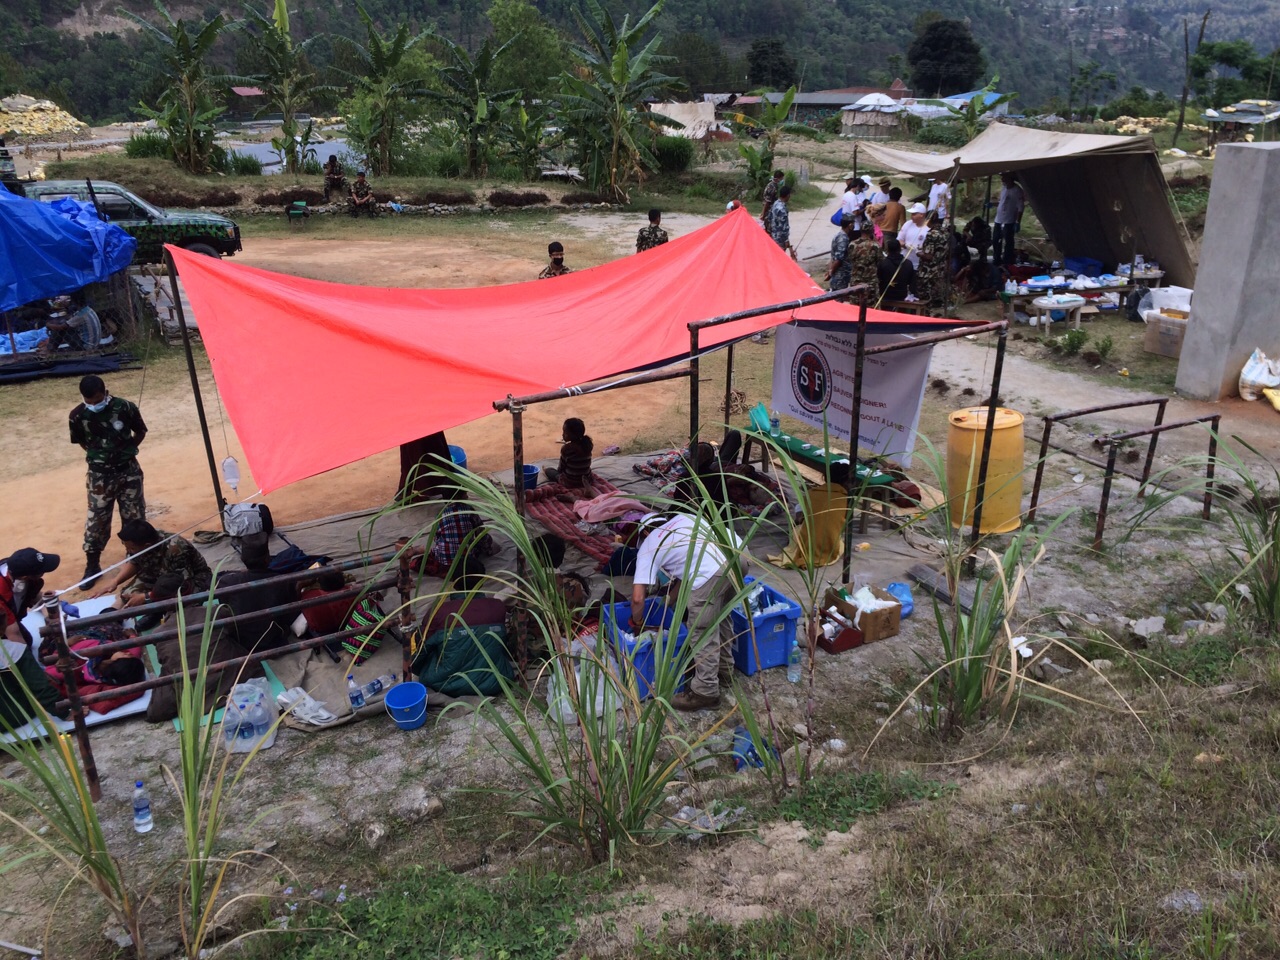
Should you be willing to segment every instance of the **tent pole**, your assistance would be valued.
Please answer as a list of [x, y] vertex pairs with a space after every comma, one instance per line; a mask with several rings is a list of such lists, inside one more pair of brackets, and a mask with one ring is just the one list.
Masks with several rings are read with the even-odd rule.
[[987, 405], [987, 417], [983, 437], [983, 443], [978, 474], [973, 516], [969, 555], [966, 560], [966, 572], [972, 575], [976, 569], [976, 554], [974, 550], [981, 535], [981, 523], [983, 502], [985, 498], [990, 452], [993, 440], [995, 418], [998, 407], [1000, 383], [1007, 344], [1008, 332], [1006, 328], [999, 331], [990, 394]]
[[992, 176], [988, 175], [986, 182], [985, 197], [982, 215], [982, 219], [989, 224], [990, 220], [991, 195], [992, 191]]
[[853, 148], [853, 159], [852, 172], [855, 178], [858, 178], [858, 151], [859, 145], [856, 139]]
[[[523, 440], [523, 413], [526, 406], [508, 394], [507, 407], [512, 417], [514, 473], [513, 477], [515, 508], [522, 520], [525, 516], [526, 504], [523, 471], [524, 463]], [[528, 660], [526, 635], [528, 620], [523, 602], [516, 604], [516, 657], [521, 685], [525, 683], [525, 676]], [[516, 578], [522, 583], [526, 574], [526, 563], [523, 552], [516, 550]]]
[[176, 268], [170, 253], [166, 249], [164, 257], [168, 272], [173, 301], [176, 309], [199, 422], [220, 520], [221, 521], [226, 501], [222, 494], [206, 416], [190, 341], [188, 328], [178, 288]]
[[690, 451], [696, 446], [699, 429], [699, 388], [700, 366], [698, 355], [699, 343], [698, 328], [690, 324], [690, 359], [689, 363], [690, 373]]
[[726, 368], [726, 379], [724, 403], [724, 421], [726, 428], [731, 424], [734, 363], [734, 344], [730, 343], [727, 350]]
[[[846, 483], [848, 491], [852, 491], [856, 483], [863, 383], [863, 376], [866, 352], [867, 310], [866, 298], [864, 296], [859, 304], [858, 326], [856, 338], [855, 375], [850, 430], [850, 468]], [[842, 570], [842, 584], [850, 583], [852, 544], [853, 518], [858, 508], [856, 501], [851, 497], [845, 519]]]
[[16, 360], [18, 353], [17, 346], [12, 324], [12, 316], [10, 311], [5, 311], [5, 318], [6, 328], [11, 348], [11, 356]]

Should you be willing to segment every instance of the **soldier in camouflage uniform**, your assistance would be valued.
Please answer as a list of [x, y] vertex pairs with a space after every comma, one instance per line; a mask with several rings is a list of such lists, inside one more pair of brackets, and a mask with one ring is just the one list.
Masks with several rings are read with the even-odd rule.
[[879, 299], [878, 280], [878, 267], [883, 255], [880, 247], [875, 241], [873, 225], [868, 222], [864, 224], [860, 235], [854, 243], [849, 254], [850, 270], [850, 284], [855, 285], [865, 284], [868, 288], [867, 302], [873, 304]]
[[948, 239], [936, 210], [928, 221], [929, 229], [921, 244], [919, 256], [920, 263], [917, 273], [918, 296], [932, 308], [942, 308], [946, 306], [947, 282], [947, 274], [949, 266], [949, 248]]
[[148, 431], [136, 405], [124, 399], [110, 396], [101, 377], [87, 376], [80, 381], [80, 392], [84, 401], [73, 409], [69, 416], [70, 441], [86, 450], [88, 511], [84, 540], [84, 549], [87, 560], [84, 577], [91, 584], [100, 573], [100, 555], [110, 536], [113, 507], [118, 506], [121, 520], [142, 520], [145, 515], [143, 488], [143, 473], [137, 460], [138, 447]]
[[763, 208], [761, 216], [762, 224], [768, 229], [771, 212], [779, 194], [779, 189], [783, 183], [785, 175], [782, 170], [774, 170], [772, 178], [765, 186], [763, 193]]
[[847, 212], [842, 214], [840, 230], [833, 237], [830, 254], [831, 260], [825, 277], [829, 282], [829, 290], [834, 291], [844, 289], [850, 285], [851, 271], [850, 252], [853, 233], [854, 215]]
[[358, 217], [361, 211], [365, 212], [371, 217], [377, 216], [377, 205], [372, 193], [372, 189], [366, 178], [365, 170], [359, 170], [356, 179], [351, 186], [349, 196], [349, 211], [352, 217]]
[[203, 557], [190, 542], [183, 538], [155, 528], [145, 520], [137, 519], [124, 522], [118, 535], [129, 556], [109, 581], [104, 581], [100, 593], [112, 593], [121, 585], [133, 579], [124, 599], [124, 606], [136, 606], [149, 602], [151, 593], [163, 577], [184, 593], [188, 594], [209, 589], [212, 579], [211, 570]]
[[648, 212], [649, 225], [639, 230], [636, 243], [636, 249], [637, 253], [659, 246], [668, 242], [668, 234], [660, 227], [661, 211], [655, 208]]
[[545, 279], [557, 277], [570, 273], [571, 269], [564, 264], [564, 246], [558, 241], [553, 241], [548, 246], [549, 264], [538, 275], [537, 279]]

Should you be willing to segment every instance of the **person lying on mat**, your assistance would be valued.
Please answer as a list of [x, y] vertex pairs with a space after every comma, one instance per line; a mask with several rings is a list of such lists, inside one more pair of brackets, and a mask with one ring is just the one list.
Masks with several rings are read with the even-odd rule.
[[161, 576], [170, 575], [179, 577], [181, 592], [188, 594], [208, 590], [212, 579], [212, 572], [204, 558], [192, 544], [184, 538], [158, 529], [145, 520], [126, 520], [117, 534], [129, 556], [113, 574], [100, 580], [95, 596], [109, 595], [129, 581], [133, 580], [122, 599], [126, 608], [151, 602], [151, 594]]
[[559, 483], [567, 490], [579, 495], [579, 499], [590, 499], [597, 496], [590, 483], [592, 468], [593, 440], [586, 434], [585, 423], [580, 418], [569, 418], [564, 421], [562, 428], [562, 443], [558, 467], [544, 470], [550, 482]]
[[[353, 602], [350, 596], [307, 607], [302, 613], [310, 633], [316, 636], [340, 632]], [[319, 599], [329, 594], [343, 591], [346, 586], [344, 574], [341, 570], [325, 568], [319, 571], [314, 585], [302, 589], [300, 595], [302, 600]]]

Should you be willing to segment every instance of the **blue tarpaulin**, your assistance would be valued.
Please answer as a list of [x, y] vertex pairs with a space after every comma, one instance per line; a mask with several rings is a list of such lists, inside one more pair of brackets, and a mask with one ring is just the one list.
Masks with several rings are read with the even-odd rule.
[[129, 266], [138, 243], [120, 227], [100, 220], [92, 205], [69, 198], [48, 204], [19, 197], [0, 187], [0, 311], [10, 310], [33, 301], [67, 294], [95, 282], [99, 282]]

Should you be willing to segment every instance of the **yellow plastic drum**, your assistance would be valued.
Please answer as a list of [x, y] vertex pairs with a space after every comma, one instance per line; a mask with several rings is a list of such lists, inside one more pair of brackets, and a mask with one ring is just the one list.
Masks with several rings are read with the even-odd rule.
[[[1003, 533], [1015, 530], [1021, 525], [1021, 505], [1023, 489], [1024, 451], [1023, 415], [1013, 410], [997, 407], [986, 480], [985, 499], [981, 515], [981, 533]], [[988, 407], [959, 409], [949, 416], [946, 467], [952, 524], [957, 527], [972, 525], [984, 436], [988, 417]]]

